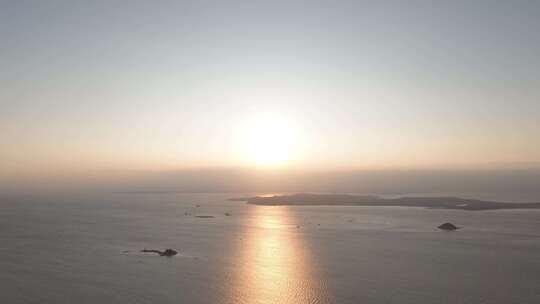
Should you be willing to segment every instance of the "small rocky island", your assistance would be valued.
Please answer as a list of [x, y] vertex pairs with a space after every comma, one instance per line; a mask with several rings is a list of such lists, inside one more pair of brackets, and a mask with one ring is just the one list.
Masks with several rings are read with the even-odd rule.
[[175, 250], [169, 248], [163, 251], [157, 250], [153, 250], [145, 249], [141, 250], [141, 252], [148, 253], [156, 253], [160, 255], [161, 256], [165, 256], [170, 257], [178, 254], [179, 253]]
[[450, 223], [446, 222], [448, 223], [441, 224], [441, 225], [436, 228], [438, 228], [442, 230], [449, 231], [454, 231], [460, 228], [460, 227], [455, 226], [454, 224]]

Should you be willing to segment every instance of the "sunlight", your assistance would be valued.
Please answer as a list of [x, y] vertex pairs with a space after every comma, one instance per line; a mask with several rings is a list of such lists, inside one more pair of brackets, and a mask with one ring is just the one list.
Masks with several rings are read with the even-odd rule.
[[245, 152], [249, 160], [259, 166], [278, 166], [283, 165], [291, 161], [294, 155], [296, 147], [296, 136], [295, 131], [290, 123], [282, 117], [260, 117], [251, 121], [246, 128], [245, 145]]
[[315, 265], [312, 261], [310, 251], [306, 249], [306, 244], [304, 239], [295, 228], [296, 220], [288, 208], [279, 208], [255, 206], [249, 206], [247, 215], [251, 222], [244, 226], [244, 236], [241, 246], [237, 247], [237, 252], [232, 255], [236, 260], [239, 270], [232, 279], [232, 287], [229, 291], [229, 303], [239, 303], [238, 299], [243, 299], [242, 303], [272, 304], [277, 303], [333, 303], [329, 297], [325, 286], [321, 285], [321, 281]]

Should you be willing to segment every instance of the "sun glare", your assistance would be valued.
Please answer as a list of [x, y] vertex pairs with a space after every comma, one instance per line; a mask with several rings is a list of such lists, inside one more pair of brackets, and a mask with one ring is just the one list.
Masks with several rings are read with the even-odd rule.
[[247, 125], [246, 130], [245, 150], [250, 161], [261, 166], [278, 166], [283, 165], [291, 161], [295, 152], [295, 133], [290, 123], [284, 119], [279, 117], [263, 117], [252, 121]]

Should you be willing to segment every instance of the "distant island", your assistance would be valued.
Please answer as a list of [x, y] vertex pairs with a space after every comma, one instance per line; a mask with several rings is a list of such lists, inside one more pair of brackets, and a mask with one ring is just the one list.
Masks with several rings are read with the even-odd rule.
[[382, 198], [377, 196], [367, 195], [329, 194], [322, 194], [301, 193], [290, 195], [260, 196], [249, 197], [233, 198], [228, 200], [235, 201], [244, 201], [250, 204], [274, 206], [284, 205], [301, 206], [391, 206], [414, 207], [435, 208], [465, 210], [472, 211], [507, 209], [540, 209], [540, 203], [517, 203], [488, 201], [455, 197], [412, 197]]

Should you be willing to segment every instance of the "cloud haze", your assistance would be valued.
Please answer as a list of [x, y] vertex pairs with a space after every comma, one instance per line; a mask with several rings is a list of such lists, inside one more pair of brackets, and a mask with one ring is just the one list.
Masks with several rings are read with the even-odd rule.
[[254, 167], [245, 152], [253, 143], [243, 141], [243, 132], [250, 127], [250, 122], [266, 115], [284, 119], [296, 130], [295, 155], [287, 165], [300, 170], [369, 170], [529, 167], [540, 162], [540, 144], [538, 126], [540, 91], [540, 3], [531, 1], [124, 1], [2, 1], [0, 8], [1, 71], [0, 110], [0, 164], [4, 175], [47, 175], [59, 171], [110, 170], [172, 170], [215, 167]]

